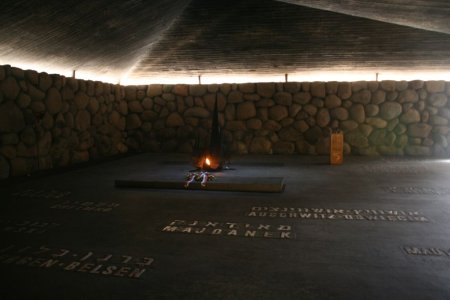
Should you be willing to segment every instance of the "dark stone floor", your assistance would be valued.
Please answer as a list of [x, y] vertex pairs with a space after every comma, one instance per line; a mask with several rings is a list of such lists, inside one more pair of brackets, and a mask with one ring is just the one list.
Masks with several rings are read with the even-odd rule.
[[181, 181], [189, 169], [188, 158], [181, 155], [155, 155], [143, 154], [65, 172], [3, 183], [0, 189], [1, 201], [0, 224], [1, 236], [0, 259], [1, 284], [0, 299], [419, 299], [450, 299], [450, 185], [450, 160], [427, 159], [346, 157], [343, 166], [329, 166], [326, 157], [268, 156], [235, 158], [233, 166], [236, 170], [215, 174], [222, 176], [284, 177], [286, 186], [283, 193], [260, 193], [141, 189], [119, 189], [114, 187], [114, 180], [126, 176], [152, 173], [164, 177], [179, 177]]

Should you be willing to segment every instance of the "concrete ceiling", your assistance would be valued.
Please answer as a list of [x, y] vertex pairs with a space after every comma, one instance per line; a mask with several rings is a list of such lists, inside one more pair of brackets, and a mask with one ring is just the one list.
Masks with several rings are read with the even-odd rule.
[[360, 17], [416, 28], [440, 32], [450, 34], [450, 1], [446, 0], [347, 0], [337, 1], [333, 0], [278, 0], [278, 1], [330, 11]]
[[142, 0], [72, 0], [66, 1], [44, 0], [2, 0], [0, 4], [0, 64], [8, 64], [66, 74], [76, 69], [79, 77], [88, 77], [116, 82], [120, 79], [138, 80], [173, 75], [244, 74], [276, 74], [293, 73], [314, 70], [370, 70], [377, 71], [387, 69], [450, 70], [450, 2], [431, 0], [354, 1], [302, 0], [161, 0], [146, 1]]

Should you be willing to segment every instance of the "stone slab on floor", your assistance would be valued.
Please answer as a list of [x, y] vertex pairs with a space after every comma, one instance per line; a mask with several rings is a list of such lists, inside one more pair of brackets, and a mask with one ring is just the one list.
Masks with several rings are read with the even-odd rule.
[[279, 193], [283, 191], [284, 188], [283, 177], [236, 177], [224, 176], [222, 177], [217, 177], [213, 180], [208, 182], [203, 186], [198, 182], [192, 182], [187, 187], [185, 186], [186, 182], [175, 178], [166, 178], [162, 179], [152, 178], [146, 178], [148, 179], [138, 177], [123, 179], [119, 179], [115, 180], [115, 186], [121, 188], [140, 188], [163, 189], [199, 190], [210, 191], [250, 192], [275, 193]]

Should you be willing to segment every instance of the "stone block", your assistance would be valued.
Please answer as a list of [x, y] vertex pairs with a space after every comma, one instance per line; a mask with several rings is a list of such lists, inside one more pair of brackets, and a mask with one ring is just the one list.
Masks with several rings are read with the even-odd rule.
[[266, 120], [264, 123], [263, 128], [272, 131], [277, 131], [281, 129], [283, 127], [279, 123], [273, 120]]
[[365, 113], [364, 106], [361, 104], [354, 104], [349, 110], [352, 121], [353, 120], [358, 123], [363, 123], [365, 120]]
[[11, 100], [15, 100], [19, 94], [20, 90], [20, 88], [15, 78], [11, 76], [10, 76], [5, 79], [5, 80], [1, 82], [0, 86], [0, 90], [3, 94], [5, 98]]
[[358, 81], [356, 82], [352, 82], [351, 84], [352, 88], [352, 92], [355, 93], [359, 92], [363, 90], [367, 89], [368, 84], [367, 81]]
[[349, 118], [349, 114], [348, 110], [342, 107], [336, 107], [330, 111], [330, 114], [332, 119], [336, 119], [342, 121], [344, 121], [348, 119]]
[[62, 108], [62, 98], [60, 93], [56, 88], [52, 87], [47, 91], [47, 95], [45, 101], [48, 113], [52, 115], [56, 114], [60, 112]]
[[243, 102], [243, 94], [241, 92], [237, 91], [232, 91], [228, 94], [227, 101], [229, 103], [239, 103]]
[[295, 94], [293, 98], [293, 102], [304, 105], [310, 102], [312, 98], [310, 93], [305, 92], [301, 92], [296, 94]]
[[198, 97], [205, 95], [207, 91], [207, 86], [203, 85], [198, 85], [198, 84], [196, 85], [190, 85], [189, 88], [189, 93], [191, 96]]
[[273, 153], [276, 154], [281, 154], [286, 155], [293, 154], [295, 151], [295, 144], [291, 142], [281, 141], [277, 141], [273, 146]]
[[257, 89], [257, 93], [261, 96], [267, 98], [271, 98], [274, 94], [276, 90], [275, 85], [274, 83], [257, 83], [256, 85]]
[[167, 117], [166, 122], [166, 126], [169, 127], [177, 127], [184, 126], [184, 121], [180, 114], [177, 112], [173, 112]]
[[386, 120], [379, 118], [376, 117], [366, 118], [366, 123], [376, 128], [386, 128], [388, 123], [387, 122]]
[[405, 148], [405, 154], [413, 156], [427, 156], [431, 155], [431, 151], [430, 147], [423, 146], [417, 145], [407, 145]]
[[262, 122], [261, 120], [257, 118], [252, 118], [254, 119], [247, 120], [246, 125], [247, 129], [256, 130], [260, 130], [262, 127]]
[[31, 97], [28, 95], [24, 93], [20, 93], [19, 97], [17, 99], [17, 105], [22, 109], [26, 108], [30, 105], [31, 101]]
[[298, 113], [302, 108], [302, 106], [298, 104], [292, 104], [289, 108], [289, 117], [294, 118], [296, 117]]
[[415, 103], [419, 101], [419, 97], [418, 93], [414, 90], [410, 89], [407, 89], [401, 92], [400, 93], [398, 97], [398, 103], [409, 103], [407, 102]]
[[371, 103], [377, 105], [381, 104], [381, 103], [385, 102], [386, 98], [386, 92], [382, 90], [377, 90], [372, 93]]
[[365, 112], [367, 117], [373, 117], [377, 115], [378, 115], [379, 111], [379, 106], [377, 105], [371, 104], [367, 104], [365, 107]]
[[294, 94], [295, 93], [299, 92], [301, 89], [301, 84], [297, 82], [287, 82], [283, 84], [283, 90], [286, 92]]
[[277, 104], [281, 105], [285, 105], [289, 106], [292, 105], [292, 96], [290, 93], [286, 92], [278, 92], [274, 95], [274, 99]]
[[394, 81], [389, 80], [385, 80], [380, 82], [380, 86], [384, 91], [388, 92], [392, 92], [396, 90], [396, 82]]
[[359, 103], [365, 105], [370, 103], [371, 99], [371, 92], [368, 90], [363, 90], [358, 92], [357, 92], [352, 95], [351, 100], [355, 103]]
[[338, 87], [337, 96], [341, 99], [343, 100], [348, 99], [352, 96], [352, 90], [351, 83], [347, 82], [340, 82]]
[[298, 141], [303, 138], [300, 132], [294, 128], [292, 127], [283, 127], [278, 133], [279, 138], [284, 141], [289, 141], [293, 142]]
[[430, 93], [440, 93], [445, 92], [445, 81], [426, 81], [425, 84], [426, 90]]
[[244, 122], [242, 121], [228, 121], [227, 123], [226, 121], [225, 127], [227, 130], [232, 131], [245, 130], [246, 128], [246, 126]]
[[405, 124], [417, 123], [420, 122], [421, 118], [420, 113], [415, 109], [412, 108], [410, 109], [400, 116], [400, 121]]
[[432, 126], [428, 124], [424, 123], [416, 123], [408, 125], [408, 134], [410, 137], [423, 138], [427, 138], [430, 133], [432, 129]]
[[316, 116], [316, 124], [320, 127], [324, 128], [325, 127], [329, 124], [331, 119], [330, 116], [328, 109], [324, 108], [321, 108], [318, 112]]
[[350, 146], [358, 148], [362, 148], [369, 147], [369, 141], [367, 137], [359, 131], [358, 130], [354, 130], [345, 134], [344, 137], [345, 140]]
[[312, 82], [310, 85], [310, 86], [311, 95], [314, 97], [325, 98], [326, 94], [325, 83], [323, 82]]
[[[90, 114], [86, 111], [82, 110], [84, 111], [80, 111], [76, 114], [74, 122], [74, 126], [77, 130], [82, 131], [83, 131], [89, 128], [91, 124], [91, 118]], [[70, 120], [66, 120], [67, 123], [70, 124]], [[66, 115], [66, 117], [69, 117], [69, 115]]]
[[256, 137], [252, 139], [250, 146], [249, 152], [253, 154], [272, 154], [272, 144], [270, 140], [268, 138], [264, 137]]
[[253, 83], [243, 83], [245, 84], [240, 84], [238, 87], [240, 92], [250, 94], [255, 92], [256, 88], [256, 85]]
[[39, 74], [39, 89], [45, 92], [51, 87], [53, 83], [52, 79], [50, 75], [44, 72]]
[[127, 101], [133, 101], [137, 100], [137, 87], [135, 86], [126, 86], [124, 89], [124, 99]]
[[338, 97], [335, 95], [328, 95], [325, 100], [325, 107], [326, 107], [330, 109], [334, 108], [339, 107], [342, 105], [342, 100]]
[[200, 107], [191, 107], [186, 110], [184, 114], [184, 117], [188, 117], [205, 118], [209, 118], [210, 114], [210, 113], [206, 108]]
[[429, 96], [428, 101], [429, 104], [435, 107], [444, 107], [447, 105], [448, 101], [447, 95], [442, 93], [436, 93], [438, 94], [433, 94]]
[[76, 106], [79, 110], [81, 110], [85, 109], [89, 102], [89, 97], [84, 92], [80, 91], [78, 92], [77, 92], [74, 98], [74, 102]]
[[0, 132], [19, 132], [25, 128], [25, 121], [24, 116], [21, 110], [14, 102], [9, 101], [0, 105]]
[[289, 116], [288, 110], [286, 106], [279, 105], [275, 105], [275, 106], [269, 108], [268, 114], [269, 114], [270, 119], [277, 121], [279, 121]]

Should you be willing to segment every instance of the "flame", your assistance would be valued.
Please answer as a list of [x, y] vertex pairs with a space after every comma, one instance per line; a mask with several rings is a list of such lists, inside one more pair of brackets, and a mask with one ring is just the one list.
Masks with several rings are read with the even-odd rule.
[[205, 161], [206, 165], [210, 166], [211, 164], [211, 162], [209, 158], [206, 158]]

